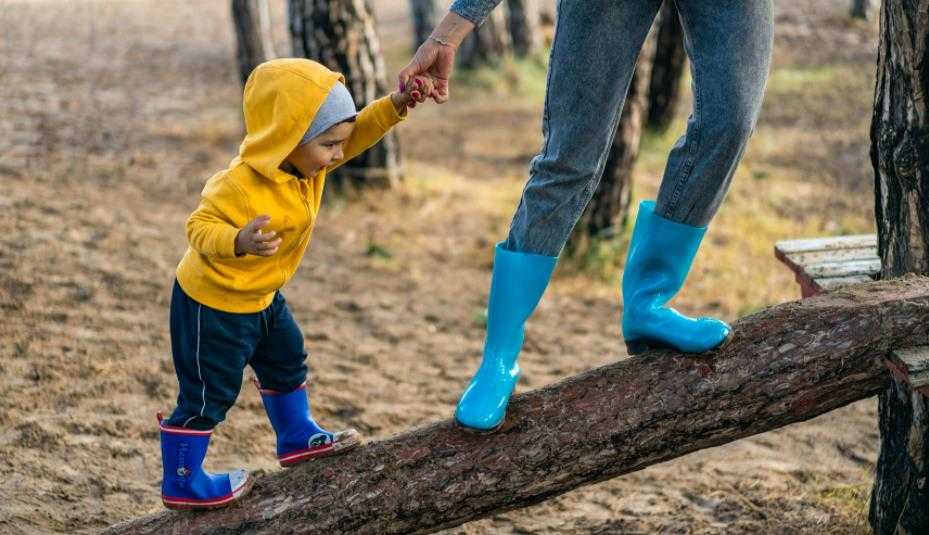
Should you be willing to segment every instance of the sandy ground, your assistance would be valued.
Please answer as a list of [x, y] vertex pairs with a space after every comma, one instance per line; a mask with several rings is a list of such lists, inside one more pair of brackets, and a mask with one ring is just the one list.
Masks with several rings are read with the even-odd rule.
[[[167, 308], [174, 267], [185, 249], [183, 226], [205, 179], [233, 156], [241, 135], [239, 91], [227, 2], [85, 1], [0, 1], [0, 392], [0, 533], [94, 532], [116, 521], [159, 510], [160, 461], [154, 412], [171, 409], [176, 390], [167, 326]], [[311, 351], [311, 401], [320, 420], [331, 428], [354, 426], [372, 440], [448, 416], [478, 360], [483, 332], [480, 318], [488, 287], [492, 243], [503, 236], [524, 179], [526, 163], [539, 144], [539, 98], [488, 94], [463, 88], [451, 105], [423, 107], [401, 129], [409, 179], [402, 189], [328, 201], [310, 251], [285, 292]], [[759, 127], [733, 191], [678, 303], [688, 313], [714, 313], [732, 320], [747, 311], [797, 297], [791, 275], [771, 256], [772, 239], [792, 237], [778, 232], [838, 233], [869, 230], [871, 195], [867, 160], [869, 107], [876, 49], [876, 24], [848, 22], [846, 2], [778, 1], [775, 70]], [[869, 399], [804, 423], [688, 456], [561, 496], [536, 506], [471, 523], [446, 533], [865, 533], [866, 502], [878, 443], [875, 404]], [[530, 389], [624, 357], [619, 331], [620, 302], [616, 282], [562, 270], [528, 326], [520, 390]], [[246, 385], [227, 421], [216, 430], [208, 466], [276, 470], [273, 436], [256, 391]], [[377, 1], [391, 68], [405, 55], [405, 3]], [[655, 190], [664, 151], [644, 155], [636, 178], [641, 197]], [[750, 234], [739, 226], [747, 220], [756, 226]]]

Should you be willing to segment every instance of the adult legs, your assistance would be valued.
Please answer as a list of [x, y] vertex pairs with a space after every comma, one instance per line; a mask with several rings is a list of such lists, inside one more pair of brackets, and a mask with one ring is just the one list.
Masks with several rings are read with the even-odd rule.
[[624, 1], [602, 0], [570, 0], [558, 2], [557, 26], [549, 67], [543, 122], [544, 143], [540, 153], [531, 162], [531, 173], [513, 220], [507, 241], [496, 246], [488, 310], [488, 324], [482, 363], [458, 402], [455, 419], [463, 426], [482, 431], [494, 430], [502, 422], [508, 402], [519, 376], [517, 358], [523, 342], [523, 327], [544, 292], [560, 252], [579, 216], [596, 189], [640, 49], [660, 5], [660, 0]]

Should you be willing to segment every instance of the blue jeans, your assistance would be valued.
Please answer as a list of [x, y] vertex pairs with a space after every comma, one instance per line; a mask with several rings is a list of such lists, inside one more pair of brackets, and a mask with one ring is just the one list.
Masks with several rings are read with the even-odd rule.
[[[530, 164], [530, 176], [512, 221], [505, 247], [509, 250], [554, 256], [559, 255], [575, 224], [597, 188], [632, 76], [637, 57], [662, 1], [658, 0], [558, 0], [556, 29], [550, 60], [543, 120], [544, 144]], [[693, 109], [686, 131], [670, 152], [658, 195], [656, 213], [666, 219], [698, 227], [706, 226], [716, 213], [729, 188], [732, 177], [757, 120], [768, 72], [772, 47], [773, 23], [771, 0], [676, 0], [692, 70]]]
[[247, 364], [252, 367], [262, 387], [282, 392], [289, 392], [300, 386], [306, 379], [307, 370], [303, 336], [291, 314], [282, 293], [278, 292], [267, 309], [254, 313], [230, 313], [207, 307], [187, 296], [175, 280], [170, 307], [170, 326], [173, 360], [179, 384], [177, 407], [166, 421], [166, 425], [204, 430], [211, 429], [224, 420], [226, 412], [232, 407], [240, 391], [244, 368]]

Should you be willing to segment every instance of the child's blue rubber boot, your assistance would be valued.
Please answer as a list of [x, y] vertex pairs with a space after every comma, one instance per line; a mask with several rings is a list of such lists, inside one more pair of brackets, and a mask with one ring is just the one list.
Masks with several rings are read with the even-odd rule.
[[524, 324], [536, 307], [547, 286], [557, 261], [557, 257], [513, 252], [505, 249], [501, 242], [496, 245], [488, 309], [487, 330], [482, 363], [458, 403], [455, 418], [460, 425], [474, 430], [486, 432], [494, 430], [502, 423], [509, 399], [514, 389], [520, 373], [517, 358], [523, 342]]
[[638, 354], [653, 348], [668, 347], [687, 353], [700, 353], [717, 347], [725, 341], [731, 330], [725, 322], [711, 318], [688, 318], [666, 305], [682, 287], [706, 231], [706, 227], [694, 227], [664, 218], [655, 214], [655, 201], [642, 201], [640, 205], [624, 269], [622, 282], [623, 304], [622, 330], [629, 355]]
[[256, 379], [255, 383], [259, 390], [265, 408], [277, 438], [277, 454], [281, 467], [287, 467], [320, 457], [344, 453], [360, 444], [360, 435], [354, 428], [333, 433], [323, 429], [314, 421], [311, 415], [305, 383], [293, 391], [286, 393], [263, 388]]
[[205, 431], [164, 425], [159, 414], [163, 470], [162, 497], [164, 505], [171, 509], [214, 509], [228, 505], [243, 496], [250, 488], [252, 479], [245, 470], [235, 470], [229, 473], [214, 474], [204, 471], [202, 464], [206, 455], [212, 430]]

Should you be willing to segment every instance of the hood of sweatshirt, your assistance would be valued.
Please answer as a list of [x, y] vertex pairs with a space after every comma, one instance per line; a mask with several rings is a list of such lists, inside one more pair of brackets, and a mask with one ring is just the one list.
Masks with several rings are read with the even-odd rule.
[[312, 60], [295, 58], [270, 60], [256, 67], [250, 75], [244, 89], [243, 108], [247, 135], [240, 146], [238, 158], [264, 177], [279, 183], [294, 180], [295, 176], [280, 169], [280, 165], [299, 143], [328, 94], [336, 82], [346, 83], [343, 76]]

